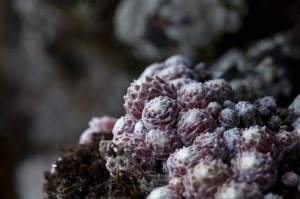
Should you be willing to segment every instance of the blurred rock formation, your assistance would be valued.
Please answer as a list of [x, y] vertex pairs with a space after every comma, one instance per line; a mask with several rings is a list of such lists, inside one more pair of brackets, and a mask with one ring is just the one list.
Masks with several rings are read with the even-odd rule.
[[239, 29], [242, 24], [242, 18], [248, 10], [244, 0], [227, 1], [217, 0], [208, 1], [204, 0], [185, 0], [187, 1], [175, 0], [168, 1], [162, 0], [125, 0], [120, 3], [116, 12], [115, 21], [115, 32], [117, 37], [123, 42], [132, 47], [137, 57], [148, 60], [155, 60], [164, 58], [173, 54], [183, 54], [189, 57], [196, 57], [198, 49], [208, 49], [214, 43], [221, 38], [224, 33], [234, 33]]

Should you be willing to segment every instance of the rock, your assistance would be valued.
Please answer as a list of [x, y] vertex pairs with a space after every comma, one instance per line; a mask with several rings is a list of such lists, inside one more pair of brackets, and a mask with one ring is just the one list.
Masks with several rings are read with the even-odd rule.
[[212, 0], [214, 1], [194, 0], [181, 1], [177, 0], [172, 1], [152, 0], [141, 1], [137, 0], [125, 0], [119, 4], [115, 16], [115, 32], [119, 40], [132, 47], [137, 58], [141, 59], [152, 60], [164, 58], [172, 54], [179, 53], [193, 58], [197, 53], [197, 49], [207, 49], [223, 35], [227, 33], [235, 33], [240, 27], [242, 23], [242, 18], [246, 12], [246, 3], [244, 0], [230, 1]]

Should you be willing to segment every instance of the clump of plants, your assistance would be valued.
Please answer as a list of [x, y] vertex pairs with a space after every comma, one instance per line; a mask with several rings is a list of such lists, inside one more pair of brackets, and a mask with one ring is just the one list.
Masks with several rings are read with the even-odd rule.
[[47, 198], [110, 198], [115, 197], [156, 199], [169, 198], [183, 198], [218, 199], [222, 198], [249, 199], [269, 197], [277, 197], [296, 198], [300, 196], [298, 190], [300, 186], [299, 179], [299, 136], [292, 125], [294, 119], [293, 114], [284, 109], [278, 107], [274, 98], [269, 95], [252, 102], [242, 100], [225, 80], [219, 79], [199, 81], [195, 78], [200, 76], [195, 73], [189, 60], [181, 56], [173, 56], [162, 63], [158, 63], [148, 66], [140, 77], [130, 85], [124, 98], [125, 115], [117, 119], [109, 117], [95, 118], [90, 122], [90, 126], [82, 135], [80, 139], [80, 147], [74, 151], [64, 151], [50, 171], [45, 173], [46, 182], [44, 188]]

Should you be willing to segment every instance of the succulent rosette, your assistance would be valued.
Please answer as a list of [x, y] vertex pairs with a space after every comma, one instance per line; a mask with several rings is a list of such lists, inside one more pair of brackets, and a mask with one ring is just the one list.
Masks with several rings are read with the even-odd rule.
[[168, 186], [175, 190], [181, 195], [183, 195], [183, 194], [185, 190], [184, 186], [183, 179], [182, 177], [173, 177], [169, 179], [169, 183]]
[[147, 196], [147, 199], [183, 199], [183, 197], [175, 190], [168, 186], [164, 186], [156, 188]]
[[233, 127], [238, 126], [239, 122], [240, 122], [239, 117], [237, 113], [234, 109], [226, 108], [224, 109], [220, 112], [218, 116], [218, 120], [221, 126], [229, 127]]
[[143, 120], [138, 120], [140, 121], [137, 121], [134, 127], [133, 133], [135, 134], [142, 135], [147, 133], [148, 129], [147, 129], [142, 121]]
[[224, 132], [223, 135], [224, 140], [226, 145], [228, 149], [228, 157], [231, 158], [235, 156], [238, 151], [237, 150], [238, 139], [241, 137], [241, 129], [235, 127], [235, 128], [230, 129]]
[[299, 147], [299, 138], [295, 133], [290, 131], [283, 130], [276, 134], [276, 137], [280, 144], [284, 146], [287, 153], [291, 153], [298, 149]]
[[211, 114], [214, 118], [217, 118], [219, 114], [222, 110], [223, 109], [222, 105], [221, 105], [217, 102], [211, 102], [207, 105], [206, 110], [207, 112]]
[[206, 107], [210, 102], [215, 101], [216, 101], [217, 97], [215, 91], [204, 84], [199, 82], [193, 82], [182, 86], [177, 92], [177, 100], [179, 105], [185, 109], [200, 108], [206, 108]]
[[126, 153], [132, 157], [140, 167], [142, 169], [145, 171], [153, 168], [155, 164], [155, 161], [150, 150], [146, 147], [145, 141], [145, 137], [144, 135], [132, 134], [125, 133], [120, 135], [114, 136], [113, 141], [117, 146], [122, 148], [124, 151]]
[[255, 101], [255, 103], [257, 107], [258, 112], [263, 116], [266, 117], [270, 115], [275, 112], [277, 105], [275, 100], [274, 97], [270, 96], [266, 96], [266, 97], [261, 98]]
[[103, 136], [110, 135], [114, 127], [117, 120], [117, 119], [112, 117], [106, 116], [102, 116], [104, 117], [93, 117], [91, 121], [89, 123], [89, 128], [84, 131], [81, 135], [79, 140], [79, 144], [83, 145], [87, 144], [91, 144], [93, 142], [93, 138], [94, 134], [102, 134]]
[[205, 82], [204, 84], [213, 90], [214, 90], [217, 96], [217, 101], [221, 103], [222, 103], [226, 100], [230, 100], [234, 99], [235, 95], [235, 94], [232, 88], [229, 83], [222, 79], [213, 79], [215, 80], [210, 80]]
[[284, 153], [284, 148], [277, 139], [275, 134], [265, 126], [262, 127], [258, 126], [250, 126], [252, 127], [246, 129], [242, 132], [242, 136], [238, 138], [238, 142], [237, 149], [240, 151], [249, 151], [253, 149], [257, 150], [258, 152], [266, 154], [266, 153], [270, 153], [271, 157], [277, 162], [279, 162], [282, 160]]
[[115, 157], [108, 157], [106, 160], [106, 167], [110, 173], [111, 176], [115, 176], [118, 171], [120, 175], [125, 175], [129, 176], [133, 174], [137, 169], [135, 164], [131, 161], [124, 155], [119, 155]]
[[216, 199], [262, 199], [264, 198], [261, 192], [257, 186], [256, 184], [250, 184], [243, 182], [239, 182], [232, 180], [225, 183], [221, 186], [219, 187], [217, 192], [215, 196]]
[[269, 194], [265, 194], [264, 199], [286, 199], [280, 195], [272, 193], [267, 193]]
[[134, 128], [136, 123], [135, 121], [130, 115], [126, 114], [127, 115], [123, 116], [117, 120], [113, 129], [112, 128], [112, 133], [115, 135], [119, 135], [125, 133], [132, 133], [134, 132]]
[[167, 175], [164, 173], [156, 172], [152, 170], [149, 170], [145, 172], [144, 175], [139, 176], [139, 177], [137, 180], [140, 189], [145, 195], [145, 196], [150, 194], [154, 189], [165, 185], [168, 184], [168, 175]]
[[169, 175], [171, 178], [178, 177], [182, 177], [187, 173], [187, 169], [194, 166], [204, 159], [213, 159], [213, 158], [207, 149], [203, 149], [199, 150], [192, 146], [188, 146], [190, 147], [184, 147], [180, 149], [178, 149], [172, 154], [171, 154], [167, 160], [166, 165]]
[[169, 84], [173, 85], [176, 90], [178, 90], [185, 85], [192, 83], [193, 83], [197, 82], [193, 79], [184, 77], [180, 77], [182, 78], [173, 79], [168, 81]]
[[220, 160], [202, 160], [195, 166], [188, 169], [187, 173], [184, 177], [185, 192], [184, 195], [187, 198], [196, 199], [214, 199], [214, 196], [219, 186], [220, 186], [232, 177], [232, 173], [229, 167]]
[[225, 100], [223, 103], [223, 107], [226, 108], [235, 109], [236, 103], [235, 103], [230, 100]]
[[179, 110], [179, 106], [177, 105], [176, 101], [169, 97], [165, 96], [160, 96], [153, 99], [146, 103], [144, 109], [142, 113], [142, 120], [146, 128], [150, 129], [155, 128], [163, 127], [167, 125], [173, 125], [176, 121]]
[[215, 127], [215, 121], [211, 115], [207, 112], [205, 110], [199, 109], [191, 109], [186, 111], [182, 111], [179, 115], [177, 126], [177, 132], [180, 137], [182, 141], [185, 145], [190, 145], [196, 137], [202, 133], [208, 132], [213, 130]]
[[181, 78], [189, 78], [193, 79], [194, 75], [195, 76], [193, 71], [189, 68], [191, 64], [189, 60], [186, 58], [180, 55], [176, 55], [167, 59], [165, 62], [161, 63], [156, 63], [151, 65], [147, 67], [141, 75], [140, 78], [143, 78], [147, 76], [157, 76], [167, 81], [167, 80], [171, 80]]
[[142, 113], [146, 102], [147, 102], [156, 97], [161, 96], [167, 96], [173, 99], [176, 99], [176, 92], [174, 87], [166, 82], [162, 79], [156, 76], [155, 77], [147, 76], [145, 77], [137, 80], [132, 83], [129, 88], [128, 87], [127, 93], [124, 97], [125, 102], [124, 105], [126, 112], [132, 117], [137, 120], [141, 119]]
[[200, 151], [202, 149], [207, 149], [207, 151], [216, 159], [226, 160], [228, 154], [228, 150], [224, 140], [223, 137], [219, 136], [218, 134], [214, 132], [210, 133], [211, 132], [205, 132], [207, 133], [203, 133], [195, 138], [193, 145], [196, 149]]
[[176, 130], [171, 128], [172, 127], [164, 127], [166, 128], [152, 129], [146, 134], [145, 141], [146, 146], [150, 149], [154, 157], [159, 160], [166, 160], [169, 156], [171, 154], [178, 148], [182, 147], [182, 143], [179, 137], [176, 132]]
[[242, 182], [253, 183], [257, 184], [261, 191], [265, 191], [272, 187], [276, 181], [277, 173], [277, 164], [272, 158], [269, 153], [266, 154], [258, 152], [255, 150], [251, 150], [253, 151], [248, 151], [240, 153], [233, 159], [231, 161], [233, 171], [238, 181]]
[[282, 124], [282, 122], [281, 118], [277, 115], [273, 115], [267, 120], [266, 124], [268, 127], [269, 128], [272, 130], [276, 130], [280, 128]]
[[287, 171], [289, 172], [286, 172], [282, 175], [281, 180], [284, 185], [288, 187], [295, 187], [297, 186], [299, 182], [299, 178], [298, 174], [292, 171]]
[[239, 101], [235, 106], [235, 110], [237, 111], [238, 115], [240, 118], [240, 126], [245, 127], [249, 127], [258, 124], [258, 123], [255, 106], [252, 104], [248, 102], [244, 101]]

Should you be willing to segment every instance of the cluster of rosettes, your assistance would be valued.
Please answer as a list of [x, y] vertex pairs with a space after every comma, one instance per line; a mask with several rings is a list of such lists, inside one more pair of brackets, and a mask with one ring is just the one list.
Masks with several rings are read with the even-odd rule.
[[[238, 101], [230, 85], [225, 80], [211, 80], [204, 82], [197, 82], [193, 71], [190, 67], [190, 62], [182, 56], [174, 56], [162, 63], [154, 64], [148, 67], [137, 80], [131, 84], [124, 98], [126, 114], [116, 121], [113, 130], [113, 143], [122, 150], [123, 154], [107, 158], [107, 168], [114, 176], [118, 170], [121, 174], [130, 175], [136, 170], [141, 170], [144, 175], [146, 171], [164, 172], [169, 178], [169, 183], [155, 189], [149, 194], [148, 199], [173, 198], [184, 198], [217, 199], [227, 198], [246, 199], [263, 198], [263, 194], [267, 193], [279, 178], [277, 169], [283, 158], [299, 150], [299, 136], [288, 129], [277, 113], [277, 106], [274, 98], [268, 96], [257, 100], [252, 103], [247, 101]], [[298, 177], [289, 173], [282, 177], [283, 184], [287, 186], [297, 186]]]

